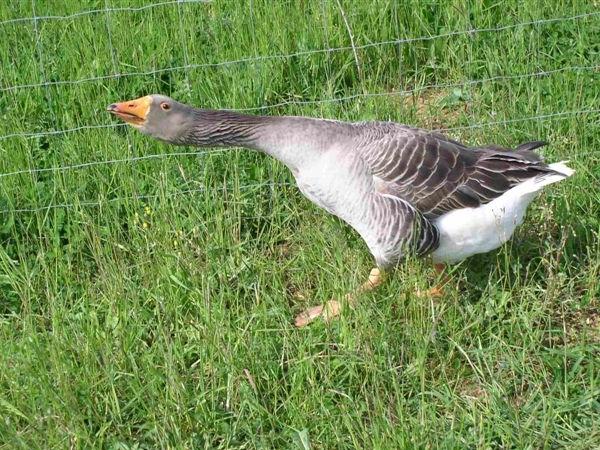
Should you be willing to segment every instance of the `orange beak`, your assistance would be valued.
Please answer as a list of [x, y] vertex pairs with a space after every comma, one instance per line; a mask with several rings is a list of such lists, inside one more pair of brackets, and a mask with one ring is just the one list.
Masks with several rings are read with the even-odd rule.
[[136, 126], [140, 126], [144, 124], [151, 104], [151, 96], [146, 96], [134, 100], [118, 103], [113, 103], [107, 107], [107, 111], [119, 117], [126, 122]]

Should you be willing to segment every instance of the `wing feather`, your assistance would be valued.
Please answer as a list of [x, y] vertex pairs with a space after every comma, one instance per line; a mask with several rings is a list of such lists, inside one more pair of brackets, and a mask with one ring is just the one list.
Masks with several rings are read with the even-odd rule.
[[380, 191], [403, 199], [409, 202], [427, 218], [433, 218], [451, 210], [468, 207], [477, 207], [498, 197], [519, 183], [544, 173], [553, 172], [533, 150], [546, 144], [542, 140], [521, 144], [513, 151], [494, 145], [483, 147], [468, 147], [443, 135], [403, 126], [393, 127], [385, 123], [384, 131], [377, 134], [374, 139], [364, 142], [359, 150], [364, 160], [374, 176], [382, 181], [378, 184]]

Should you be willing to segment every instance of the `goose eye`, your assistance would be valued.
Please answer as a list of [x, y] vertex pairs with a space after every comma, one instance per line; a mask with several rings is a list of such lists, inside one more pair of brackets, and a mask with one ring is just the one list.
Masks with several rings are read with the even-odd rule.
[[171, 107], [168, 103], [164, 102], [160, 104], [161, 108], [165, 111], [167, 111], [171, 109]]

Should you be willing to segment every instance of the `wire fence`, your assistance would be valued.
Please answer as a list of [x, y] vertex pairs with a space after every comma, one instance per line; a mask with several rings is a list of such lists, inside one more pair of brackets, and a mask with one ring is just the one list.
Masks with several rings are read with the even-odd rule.
[[[210, 68], [248, 63], [254, 63], [278, 59], [286, 59], [310, 56], [316, 54], [363, 50], [376, 47], [390, 46], [442, 39], [464, 35], [471, 35], [488, 32], [499, 32], [521, 27], [542, 25], [566, 21], [573, 21], [585, 18], [600, 16], [600, 11], [564, 17], [523, 22], [504, 26], [461, 30], [430, 36], [425, 36], [388, 40], [353, 46], [345, 46], [313, 49], [284, 54], [275, 54], [252, 56], [232, 60], [209, 63], [201, 63], [160, 68], [150, 70], [111, 74], [74, 80], [61, 80], [1, 87], [0, 92], [63, 85], [75, 85], [85, 83], [103, 81], [117, 78], [155, 75], [167, 72], [193, 69]], [[116, 9], [106, 8], [102, 11], [110, 12]], [[37, 23], [37, 18], [31, 18], [32, 23]]]
[[[189, 53], [184, 45], [183, 65], [154, 68], [150, 70], [119, 73], [110, 28], [109, 15], [115, 13], [140, 12], [157, 8], [178, 8], [179, 25], [181, 29], [181, 6], [187, 4], [211, 3], [211, 0], [187, 0], [167, 1], [136, 7], [110, 7], [105, 0], [105, 8], [85, 10], [65, 15], [36, 15], [36, 1], [31, 0], [32, 16], [13, 18], [0, 21], [0, 28], [7, 25], [32, 24], [35, 36], [39, 70], [44, 82], [0, 86], [0, 94], [29, 89], [43, 88], [49, 104], [52, 105], [50, 86], [74, 86], [89, 83], [101, 83], [108, 80], [132, 77], [154, 76], [162, 73], [183, 71], [187, 76], [191, 70], [219, 67], [311, 56], [325, 53], [352, 52], [358, 64], [358, 52], [365, 49], [404, 45], [420, 42], [486, 33], [499, 33], [520, 28], [542, 26], [559, 22], [576, 22], [583, 19], [593, 19], [600, 16], [600, 10], [568, 16], [539, 19], [492, 27], [472, 28], [451, 31], [440, 34], [378, 41], [357, 45], [352, 37], [345, 14], [343, 18], [350, 36], [351, 45], [344, 46], [316, 48], [287, 53], [260, 54], [226, 61], [191, 63]], [[38, 24], [43, 21], [72, 20], [91, 16], [99, 16], [98, 20], [105, 19], [113, 69], [113, 73], [84, 78], [47, 81], [44, 56], [40, 38]], [[378, 92], [363, 92], [347, 95], [322, 98], [289, 100], [260, 106], [233, 109], [240, 112], [263, 112], [283, 107], [330, 104], [347, 102], [359, 99], [400, 96], [407, 96], [431, 90], [467, 87], [489, 83], [508, 82], [537, 79], [569, 73], [597, 73], [600, 69], [600, 64], [567, 66], [518, 74], [507, 74], [449, 83], [425, 84], [409, 89]], [[0, 180], [19, 175], [49, 172], [58, 173], [95, 167], [181, 157], [193, 157], [222, 153], [224, 150], [200, 150], [196, 151], [182, 151], [122, 158], [91, 161], [48, 167], [29, 167], [0, 173]], [[59, 203], [33, 207], [16, 207], [0, 210], [0, 214], [48, 211], [59, 208], [93, 207], [120, 201], [137, 200], [148, 200], [176, 195], [185, 195], [204, 192], [204, 188], [177, 191], [167, 194], [152, 194], [96, 200], [84, 200], [72, 203]], [[582, 108], [470, 124], [463, 126], [439, 128], [435, 131], [449, 132], [531, 121], [562, 120], [575, 116], [600, 113], [600, 108]], [[117, 123], [95, 124], [84, 124], [71, 128], [60, 129], [59, 124], [55, 121], [53, 128], [39, 131], [22, 131], [0, 135], [0, 142], [15, 139], [29, 139], [95, 130], [113, 129], [127, 125]], [[288, 184], [268, 182], [241, 186], [241, 190], [253, 187], [276, 187]]]

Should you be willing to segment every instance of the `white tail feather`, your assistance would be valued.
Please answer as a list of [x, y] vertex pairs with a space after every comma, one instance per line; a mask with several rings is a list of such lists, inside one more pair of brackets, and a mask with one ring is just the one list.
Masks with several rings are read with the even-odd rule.
[[549, 167], [553, 170], [562, 174], [566, 177], [568, 177], [574, 174], [575, 172], [574, 170], [570, 168], [565, 164], [569, 162], [570, 161], [560, 161], [560, 162], [549, 164]]
[[521, 196], [538, 192], [545, 186], [565, 179], [576, 172], [565, 164], [568, 161], [561, 161], [561, 162], [549, 164], [548, 167], [558, 173], [546, 173], [522, 182], [505, 193], [505, 195], [511, 196], [512, 195]]

